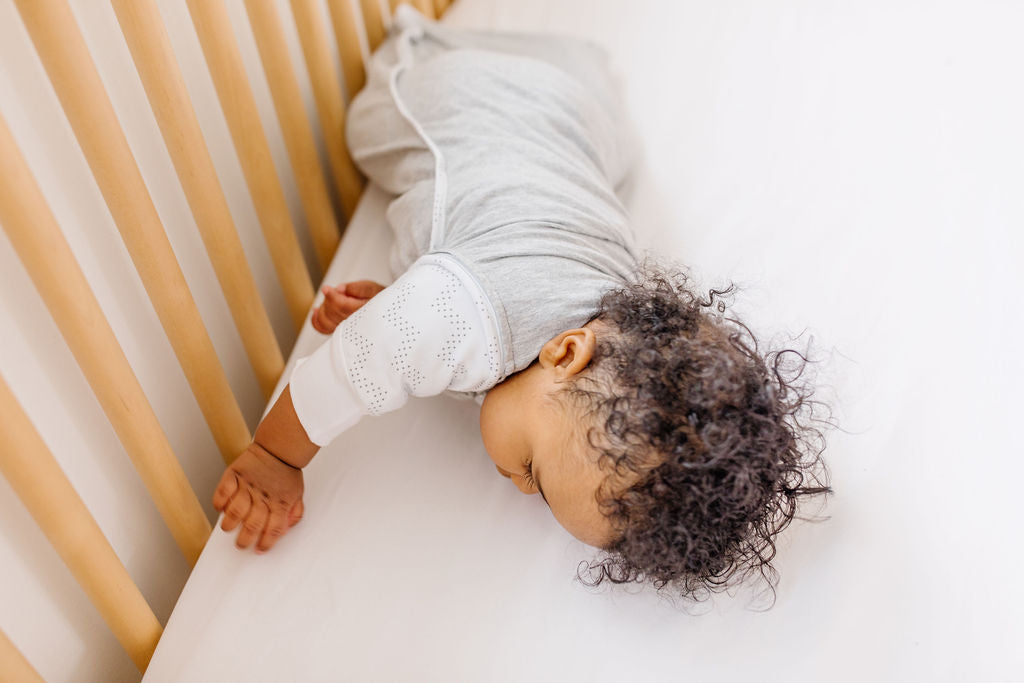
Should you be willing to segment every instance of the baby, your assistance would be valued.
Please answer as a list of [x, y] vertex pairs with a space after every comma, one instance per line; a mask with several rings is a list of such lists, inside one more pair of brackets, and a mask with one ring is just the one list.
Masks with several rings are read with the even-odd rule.
[[643, 265], [617, 192], [630, 169], [630, 147], [603, 51], [572, 39], [458, 31], [433, 23], [403, 5], [391, 34], [369, 63], [367, 86], [352, 102], [347, 136], [353, 159], [370, 179], [395, 196], [386, 214], [396, 237], [390, 265], [399, 278], [389, 287], [365, 280], [323, 289], [324, 302], [313, 311], [313, 327], [331, 337], [310, 357], [300, 360], [278, 400], [257, 429], [252, 444], [227, 468], [213, 495], [227, 532], [241, 525], [236, 545], [268, 551], [302, 515], [303, 469], [317, 451], [363, 417], [398, 409], [410, 397], [462, 391], [482, 399], [480, 425], [483, 443], [499, 472], [526, 494], [540, 493], [561, 525], [581, 541], [609, 552], [590, 568], [593, 582], [649, 581], [693, 596], [721, 587], [733, 577], [757, 571], [770, 579], [775, 535], [793, 519], [798, 497], [828, 491], [815, 432], [797, 421], [806, 396], [783, 377], [781, 354], [762, 355], [744, 326], [723, 319], [722, 290], [704, 298], [690, 292], [684, 276]]

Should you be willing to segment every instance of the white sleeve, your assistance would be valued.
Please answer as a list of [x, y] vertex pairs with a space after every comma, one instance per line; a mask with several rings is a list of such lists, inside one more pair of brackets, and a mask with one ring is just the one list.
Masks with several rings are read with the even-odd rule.
[[447, 390], [470, 392], [489, 389], [499, 380], [501, 351], [495, 316], [488, 299], [471, 275], [455, 259], [443, 254], [431, 254], [418, 259], [395, 283], [385, 289], [340, 324], [328, 340], [310, 356], [299, 361], [290, 378], [290, 391], [295, 411], [310, 440], [323, 447], [366, 414], [376, 415], [400, 408], [410, 396], [431, 396]]

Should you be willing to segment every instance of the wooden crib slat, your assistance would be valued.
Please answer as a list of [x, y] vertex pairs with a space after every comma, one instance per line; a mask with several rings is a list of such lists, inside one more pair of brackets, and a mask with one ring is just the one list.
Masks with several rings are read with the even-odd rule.
[[365, 68], [362, 51], [360, 46], [356, 16], [350, 0], [327, 0], [330, 15], [344, 75], [346, 90], [350, 99], [361, 90], [365, 83]]
[[[61, 558], [141, 672], [145, 671], [163, 631], [157, 618], [83, 502], [6, 384], [0, 376], [0, 423], [3, 427], [5, 446], [0, 451], [0, 469]], [[4, 677], [4, 680], [24, 680]]]
[[306, 113], [279, 16], [272, 0], [246, 0], [245, 5], [295, 176], [301, 202], [304, 208], [321, 271], [326, 271], [340, 238], [338, 221], [332, 205], [317, 152], [314, 138]]
[[0, 628], [0, 680], [7, 681], [17, 681], [21, 683], [45, 683], [44, 679], [10, 640]]
[[291, 5], [311, 82], [322, 131], [337, 190], [346, 216], [352, 218], [364, 184], [362, 178], [349, 156], [345, 139], [345, 105], [338, 76], [332, 59], [326, 34], [319, 16], [316, 0], [291, 0]]
[[95, 395], [186, 559], [194, 565], [211, 531], [211, 526], [175, 455], [149, 403], [68, 244], [4, 121], [0, 116], [0, 221], [23, 265], [34, 283]]
[[104, 87], [66, 0], [16, 0], [16, 5], [124, 242], [224, 459], [229, 462], [248, 446], [251, 436], [215, 351]]
[[385, 37], [385, 27], [381, 7], [378, 0], [360, 0], [360, 6], [367, 37], [369, 49], [372, 52], [378, 47]]
[[411, 0], [411, 4], [425, 16], [430, 19], [436, 18], [433, 0]]
[[296, 329], [301, 329], [314, 297], [313, 284], [306, 266], [258, 112], [228, 15], [222, 0], [188, 0], [187, 4], [254, 204], [273, 264]]
[[392, 18], [398, 6], [402, 2], [408, 0], [389, 0], [389, 7], [391, 12]]
[[245, 256], [235, 225], [209, 153], [159, 11], [153, 0], [112, 0], [112, 4], [166, 145], [220, 284], [227, 300], [236, 326], [265, 398], [269, 399], [284, 368], [284, 359]]

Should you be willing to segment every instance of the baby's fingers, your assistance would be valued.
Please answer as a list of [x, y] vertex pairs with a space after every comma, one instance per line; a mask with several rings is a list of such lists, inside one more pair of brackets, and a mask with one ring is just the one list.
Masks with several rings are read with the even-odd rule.
[[232, 531], [242, 520], [246, 518], [252, 506], [251, 496], [247, 487], [243, 487], [234, 494], [224, 510], [224, 516], [221, 527], [225, 531]]
[[325, 301], [321, 306], [315, 309], [312, 315], [312, 321], [314, 329], [323, 334], [331, 334], [342, 320], [347, 316], [336, 313], [331, 305]]
[[245, 549], [261, 536], [266, 526], [269, 513], [267, 501], [257, 496], [238, 534], [236, 541], [236, 546], [241, 549]]
[[214, 508], [218, 511], [222, 511], [238, 488], [238, 482], [234, 471], [229, 468], [226, 468], [214, 492], [212, 501]]
[[302, 518], [304, 513], [304, 503], [300, 498], [291, 509], [288, 516], [288, 527], [296, 525]]
[[324, 287], [323, 291], [325, 295], [324, 306], [332, 320], [339, 322], [353, 313], [367, 302], [363, 299], [348, 296], [337, 289], [329, 287]]
[[323, 306], [319, 306], [314, 309], [311, 318], [311, 322], [314, 329], [321, 334], [331, 334], [335, 326], [329, 326], [326, 322], [326, 317], [323, 311]]
[[362, 280], [347, 283], [343, 286], [345, 294], [351, 297], [366, 299], [371, 298], [385, 289], [384, 285], [368, 280]]
[[262, 553], [270, 550], [273, 546], [289, 529], [288, 516], [288, 511], [286, 505], [280, 503], [271, 506], [269, 517], [265, 529], [260, 537], [255, 549], [257, 553]]

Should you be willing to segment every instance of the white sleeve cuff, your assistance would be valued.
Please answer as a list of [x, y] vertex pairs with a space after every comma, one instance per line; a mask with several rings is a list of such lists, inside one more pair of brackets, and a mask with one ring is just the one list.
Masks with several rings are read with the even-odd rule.
[[400, 408], [410, 396], [432, 396], [447, 390], [466, 392], [486, 391], [499, 381], [501, 350], [493, 308], [471, 274], [452, 257], [438, 253], [421, 257], [404, 275], [341, 323], [330, 338], [309, 357], [298, 362], [290, 378], [292, 399], [297, 415], [310, 440], [323, 447], [365, 415], [378, 415]]
[[364, 405], [351, 385], [342, 359], [337, 352], [338, 347], [328, 339], [312, 354], [306, 358], [298, 360], [290, 378], [290, 389], [293, 405], [299, 420], [311, 441], [319, 446], [325, 446], [341, 433], [359, 421], [364, 413]]

